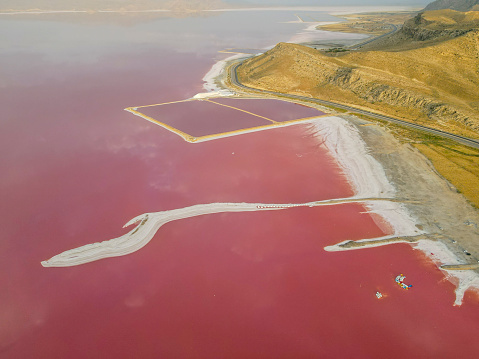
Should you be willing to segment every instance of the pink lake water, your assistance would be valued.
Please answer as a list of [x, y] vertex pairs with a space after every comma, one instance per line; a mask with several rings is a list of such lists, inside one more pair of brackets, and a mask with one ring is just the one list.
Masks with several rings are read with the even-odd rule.
[[267, 99], [216, 99], [209, 100], [198, 100], [168, 103], [136, 108], [136, 111], [153, 119], [193, 136], [197, 137], [216, 134], [255, 127], [271, 125], [275, 122], [283, 122], [324, 115], [324, 113], [315, 109], [289, 102]]
[[[146, 39], [191, 26], [204, 32], [231, 22], [232, 14], [209, 18], [162, 20], [132, 26], [80, 24], [46, 21], [0, 20], [10, 46], [1, 48], [0, 66], [3, 83], [0, 92], [2, 110], [0, 204], [0, 358], [401, 358], [408, 357], [473, 358], [479, 347], [475, 337], [479, 324], [478, 297], [467, 291], [462, 307], [453, 307], [454, 287], [424, 255], [405, 244], [345, 252], [326, 253], [323, 247], [348, 239], [372, 238], [385, 235], [361, 205], [353, 204], [263, 212], [215, 214], [167, 223], [144, 249], [130, 255], [68, 268], [42, 268], [39, 262], [70, 248], [121, 236], [123, 223], [142, 213], [178, 208], [199, 203], [234, 202], [295, 203], [352, 196], [353, 192], [335, 161], [320, 144], [313, 127], [302, 124], [195, 144], [187, 143], [177, 135], [121, 110], [132, 105], [173, 101], [190, 97], [201, 90], [201, 79], [215, 61], [214, 51], [227, 46], [218, 40], [190, 50], [177, 49], [181, 41], [171, 45]], [[408, 291], [401, 290], [393, 280], [401, 272], [414, 287]], [[232, 47], [259, 47], [236, 40], [233, 32], [227, 38]], [[76, 35], [84, 40], [73, 46], [62, 34]], [[284, 13], [270, 16], [276, 27]], [[379, 301], [374, 295], [379, 289], [386, 297]], [[267, 45], [268, 35], [257, 36]], [[280, 116], [279, 106], [270, 111]]]
[[[284, 122], [299, 119], [324, 115], [324, 112], [318, 110], [307, 106], [296, 104], [290, 102], [271, 99], [242, 99], [221, 98], [217, 99], [213, 99], [214, 102], [230, 106], [238, 107], [242, 109], [271, 119], [277, 122]], [[274, 112], [270, 111], [274, 108]]]
[[197, 137], [260, 126], [272, 125], [272, 121], [227, 107], [221, 106], [209, 101], [188, 101], [186, 102], [174, 103], [157, 106], [145, 107], [139, 108], [137, 111], [155, 120], [173, 127], [190, 135]]

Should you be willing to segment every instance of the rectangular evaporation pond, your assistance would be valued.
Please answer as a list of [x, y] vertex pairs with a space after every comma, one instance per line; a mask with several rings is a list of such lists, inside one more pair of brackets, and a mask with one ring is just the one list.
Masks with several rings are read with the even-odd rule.
[[211, 99], [217, 103], [235, 107], [266, 117], [277, 122], [284, 122], [325, 115], [325, 113], [314, 108], [289, 102], [272, 99], [241, 99], [221, 98]]
[[246, 112], [242, 111], [205, 100], [192, 100], [142, 107], [138, 107], [136, 111], [149, 117], [161, 123], [194, 137], [200, 137], [208, 135], [213, 135], [255, 127], [271, 125], [275, 122]]

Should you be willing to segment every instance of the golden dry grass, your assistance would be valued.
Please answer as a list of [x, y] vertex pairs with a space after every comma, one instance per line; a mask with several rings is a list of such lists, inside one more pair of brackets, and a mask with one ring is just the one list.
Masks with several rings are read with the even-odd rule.
[[452, 145], [448, 146], [431, 144], [415, 144], [414, 146], [430, 160], [438, 172], [453, 185], [477, 208], [479, 208], [479, 150], [472, 149], [461, 145]]
[[376, 13], [354, 14], [341, 16], [348, 21], [333, 24], [319, 25], [317, 29], [328, 31], [352, 33], [361, 33], [379, 35], [390, 31], [389, 24], [399, 25], [409, 18], [414, 15], [414, 12], [399, 12], [395, 13], [381, 12]]
[[462, 12], [449, 9], [444, 9], [442, 10], [438, 10], [428, 11], [424, 13], [423, 18], [432, 23], [428, 25], [436, 28], [442, 25], [455, 26], [469, 26], [478, 22], [479, 22], [479, 12], [475, 11]]
[[447, 180], [474, 206], [479, 209], [479, 150], [459, 144], [449, 139], [445, 139], [428, 133], [389, 123], [382, 121], [363, 115], [355, 115], [370, 121], [388, 129], [391, 134], [403, 143], [409, 143], [421, 152], [424, 156], [428, 158], [438, 173]]

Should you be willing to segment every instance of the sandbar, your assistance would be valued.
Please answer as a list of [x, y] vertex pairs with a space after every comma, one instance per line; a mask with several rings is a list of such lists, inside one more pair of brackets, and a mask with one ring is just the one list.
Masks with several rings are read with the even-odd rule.
[[42, 266], [47, 267], [66, 267], [84, 264], [102, 259], [121, 256], [133, 253], [142, 248], [149, 243], [160, 227], [169, 222], [192, 217], [216, 213], [232, 212], [282, 210], [290, 208], [335, 205], [342, 203], [360, 202], [362, 200], [356, 199], [336, 199], [329, 200], [296, 204], [276, 204], [254, 203], [220, 203], [200, 204], [178, 209], [142, 214], [132, 219], [125, 224], [124, 228], [137, 223], [136, 227], [127, 233], [119, 237], [112, 239], [83, 246], [63, 252], [47, 260], [41, 262]]

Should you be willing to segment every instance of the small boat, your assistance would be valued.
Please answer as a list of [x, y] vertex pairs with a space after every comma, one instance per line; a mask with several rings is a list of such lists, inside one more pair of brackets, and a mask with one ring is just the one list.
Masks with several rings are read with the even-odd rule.
[[400, 274], [395, 278], [395, 282], [402, 288], [407, 290], [408, 289], [412, 287], [412, 285], [408, 285], [403, 282], [406, 277], [402, 274]]

